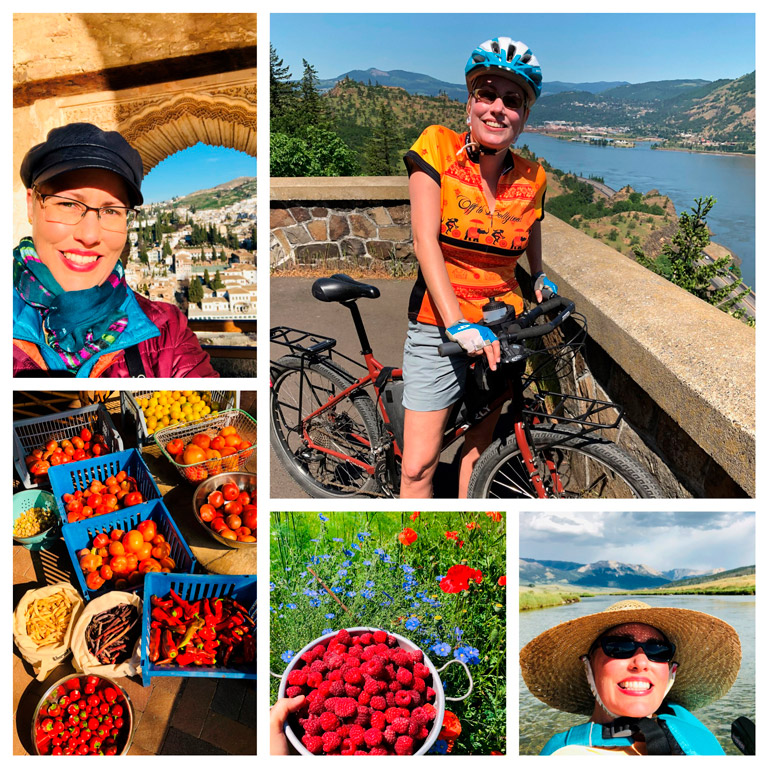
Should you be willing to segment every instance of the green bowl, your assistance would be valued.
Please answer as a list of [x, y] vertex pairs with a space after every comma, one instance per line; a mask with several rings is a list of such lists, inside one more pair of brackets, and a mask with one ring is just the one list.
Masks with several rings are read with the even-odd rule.
[[55, 513], [56, 521], [51, 527], [31, 537], [19, 537], [14, 535], [13, 539], [27, 549], [35, 551], [46, 549], [54, 544], [58, 540], [61, 522], [54, 495], [50, 492], [34, 489], [17, 493], [13, 497], [13, 523], [25, 512], [36, 507], [45, 507], [50, 509]]

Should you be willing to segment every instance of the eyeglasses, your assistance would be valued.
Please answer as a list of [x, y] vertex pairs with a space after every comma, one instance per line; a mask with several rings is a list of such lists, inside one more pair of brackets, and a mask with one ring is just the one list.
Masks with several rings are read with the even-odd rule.
[[490, 87], [486, 86], [480, 86], [472, 90], [472, 94], [477, 101], [484, 104], [493, 104], [496, 100], [500, 98], [507, 109], [518, 110], [525, 107], [526, 103], [525, 95], [517, 91], [513, 91], [506, 93], [502, 96], [497, 91]]
[[39, 197], [45, 220], [52, 223], [60, 223], [70, 225], [77, 225], [89, 211], [95, 211], [103, 229], [115, 232], [126, 232], [136, 219], [137, 211], [128, 207], [115, 206], [92, 207], [73, 199], [53, 194], [43, 194], [35, 188], [35, 193]]
[[633, 657], [640, 647], [650, 662], [670, 662], [674, 657], [676, 646], [668, 640], [652, 639], [641, 642], [625, 636], [607, 636], [599, 638], [598, 643], [607, 657], [618, 659], [627, 659]]

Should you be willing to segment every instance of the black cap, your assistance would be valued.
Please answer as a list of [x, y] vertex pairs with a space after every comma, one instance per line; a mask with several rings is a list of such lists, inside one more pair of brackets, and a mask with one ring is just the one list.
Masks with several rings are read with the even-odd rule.
[[140, 205], [144, 202], [140, 189], [143, 176], [143, 166], [140, 154], [117, 131], [104, 131], [91, 123], [73, 123], [50, 130], [46, 141], [35, 146], [27, 152], [22, 163], [20, 173], [23, 182], [28, 189], [63, 173], [80, 169], [95, 168], [111, 171], [121, 177], [126, 183], [132, 206]]

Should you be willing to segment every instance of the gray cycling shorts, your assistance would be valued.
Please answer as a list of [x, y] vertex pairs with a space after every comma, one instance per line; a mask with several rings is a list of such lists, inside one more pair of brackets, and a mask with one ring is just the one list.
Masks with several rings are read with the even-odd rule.
[[441, 410], [455, 403], [462, 395], [465, 384], [467, 370], [473, 359], [465, 355], [460, 355], [443, 358], [439, 356], [437, 348], [442, 343], [448, 341], [444, 328], [409, 321], [409, 329], [404, 348], [403, 371], [404, 387], [403, 404], [406, 409], [420, 412]]

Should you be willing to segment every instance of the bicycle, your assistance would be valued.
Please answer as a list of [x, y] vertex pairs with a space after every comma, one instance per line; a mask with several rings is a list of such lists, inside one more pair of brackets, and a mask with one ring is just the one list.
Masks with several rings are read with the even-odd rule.
[[[624, 409], [613, 403], [547, 389], [541, 382], [556, 380], [587, 338], [585, 322], [568, 298], [554, 296], [516, 317], [513, 309], [495, 301], [497, 319], [488, 323], [501, 342], [502, 364], [492, 373], [481, 357], [472, 367], [462, 399], [455, 404], [446, 428], [441, 453], [475, 424], [508, 402], [512, 428], [488, 447], [478, 459], [469, 483], [468, 496], [478, 498], [661, 498], [663, 493], [653, 478], [613, 443], [594, 433], [619, 426]], [[403, 442], [402, 369], [382, 365], [373, 353], [357, 302], [361, 298], [378, 299], [379, 288], [338, 274], [314, 282], [311, 295], [323, 302], [337, 302], [350, 311], [364, 358], [364, 365], [335, 350], [336, 339], [284, 326], [271, 328], [271, 342], [287, 347], [290, 353], [271, 362], [270, 442], [276, 454], [294, 480], [313, 497], [336, 498], [360, 495], [397, 497], [399, 489], [399, 466]], [[570, 319], [575, 329], [567, 339], [558, 339], [548, 346], [543, 340]], [[441, 344], [440, 354], [464, 353], [457, 343]], [[362, 375], [354, 376], [338, 360], [363, 369]]]

